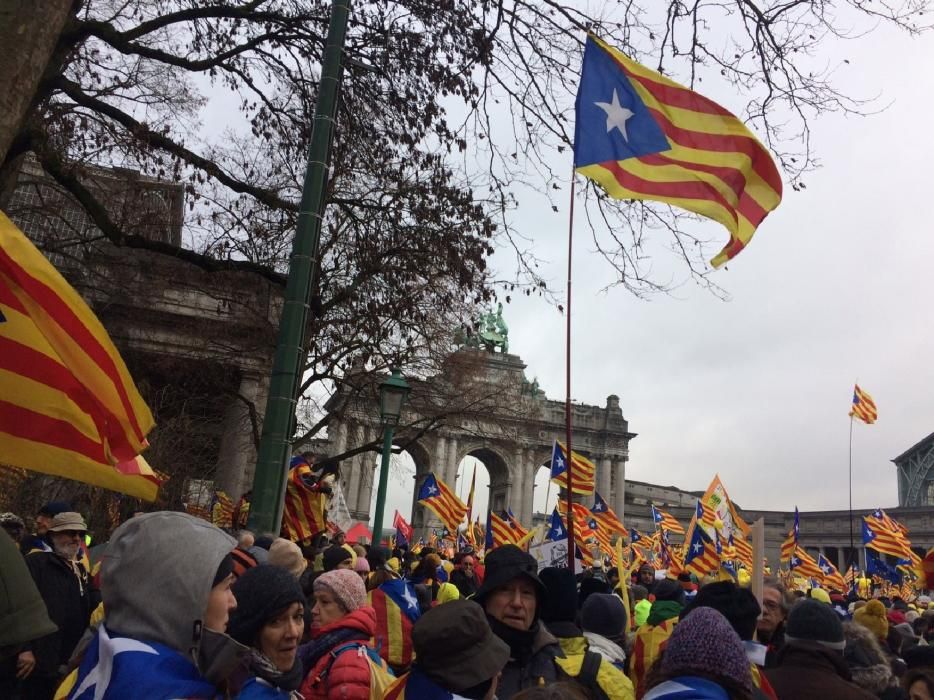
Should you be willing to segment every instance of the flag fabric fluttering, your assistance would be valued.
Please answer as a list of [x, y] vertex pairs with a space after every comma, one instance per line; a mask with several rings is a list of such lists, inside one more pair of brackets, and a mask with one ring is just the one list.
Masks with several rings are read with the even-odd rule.
[[468, 526], [468, 534], [467, 539], [473, 544], [473, 534], [471, 530], [470, 524], [473, 518], [473, 510], [476, 476], [476, 465], [474, 465], [468, 497], [467, 504], [467, 511], [466, 518]]
[[799, 514], [797, 506], [795, 506], [795, 514], [792, 528], [788, 533], [781, 547], [780, 554], [780, 563], [787, 563], [790, 559], [797, 545], [799, 532]]
[[848, 416], [857, 418], [867, 424], [873, 424], [877, 419], [878, 415], [876, 406], [871, 396], [860, 388], [859, 385], [855, 385], [854, 390], [851, 409]]
[[441, 521], [444, 526], [451, 532], [455, 532], [464, 519], [468, 508], [443, 481], [430, 473], [423, 483], [418, 493], [418, 501], [431, 510]]
[[389, 580], [367, 594], [368, 602], [374, 609], [376, 620], [374, 637], [380, 656], [395, 670], [400, 671], [408, 668], [412, 662], [414, 653], [411, 638], [412, 627], [420, 616], [420, 610], [415, 592], [411, 583], [404, 579]]
[[[572, 480], [572, 493], [587, 495], [593, 494], [595, 489], [595, 467], [594, 463], [579, 453], [572, 451], [572, 457], [570, 461]], [[567, 471], [569, 462], [565, 445], [555, 439], [550, 464], [551, 468], [550, 477], [553, 482], [562, 487], [567, 487]]]
[[868, 548], [902, 559], [910, 560], [912, 554], [909, 543], [903, 535], [887, 528], [884, 523], [870, 516], [864, 516], [862, 530], [863, 544]]
[[517, 539], [514, 532], [504, 516], [496, 513], [491, 510], [488, 519], [488, 527], [489, 531], [488, 540], [491, 536], [491, 544], [489, 548], [499, 547], [508, 544], [515, 544]]
[[716, 544], [702, 527], [694, 527], [691, 540], [685, 551], [683, 571], [694, 574], [698, 577], [702, 577], [720, 568], [720, 557], [718, 553]]
[[0, 212], [0, 386], [0, 463], [71, 479], [151, 501], [155, 500], [161, 480], [139, 454], [148, 446], [146, 436], [155, 424], [109, 334], [82, 298], [7, 216]]
[[614, 534], [625, 535], [627, 531], [623, 523], [596, 490], [594, 493], [594, 504], [591, 508], [591, 512], [597, 520], [609, 533]]
[[309, 462], [303, 457], [297, 456], [291, 460], [287, 478], [282, 530], [283, 536], [297, 543], [309, 543], [315, 535], [327, 529], [327, 495], [320, 490], [318, 478]]
[[507, 508], [505, 515], [508, 524], [513, 533], [514, 541], [517, 543], [527, 537], [529, 531], [523, 527], [511, 510], [511, 508]]
[[710, 263], [717, 268], [743, 251], [765, 216], [779, 205], [782, 195], [782, 181], [771, 156], [741, 120], [715, 102], [641, 65], [592, 35], [587, 38], [576, 105], [574, 160], [576, 171], [600, 184], [607, 194], [616, 199], [653, 200], [676, 206], [721, 223], [729, 232], [731, 240]]
[[796, 573], [807, 578], [815, 578], [819, 581], [823, 579], [824, 573], [816, 561], [800, 546], [797, 545], [789, 561], [789, 568]]
[[234, 505], [229, 496], [223, 490], [216, 490], [214, 496], [211, 512], [211, 521], [216, 527], [225, 528], [231, 528], [233, 525], [232, 520]]
[[713, 530], [715, 527], [717, 516], [714, 510], [700, 499], [698, 499], [696, 503], [696, 509], [695, 516], [696, 522], [701, 523], [706, 529]]
[[685, 530], [673, 516], [666, 512], [656, 508], [653, 504], [650, 507], [653, 520], [656, 525], [661, 528], [681, 535], [685, 534]]
[[413, 528], [396, 509], [393, 519], [393, 526], [396, 531], [396, 538], [397, 546], [401, 546], [403, 544], [407, 545], [411, 542], [413, 533]]
[[888, 564], [870, 551], [866, 551], [866, 559], [867, 563], [866, 572], [869, 576], [878, 576], [884, 580], [897, 584], [901, 584], [902, 575], [896, 568]]
[[825, 587], [843, 593], [847, 591], [848, 587], [843, 577], [838, 570], [824, 555], [819, 553], [817, 561], [818, 566], [823, 573], [823, 583]]

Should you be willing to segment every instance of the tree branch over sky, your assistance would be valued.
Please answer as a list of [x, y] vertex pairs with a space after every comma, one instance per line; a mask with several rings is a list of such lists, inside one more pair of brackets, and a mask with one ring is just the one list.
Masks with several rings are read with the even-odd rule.
[[[928, 29], [929, 0], [647, 0], [609, 4], [597, 16], [560, 0], [361, 0], [354, 3], [346, 45], [342, 86], [309, 350], [306, 390], [339, 383], [353, 363], [366, 362], [373, 371], [451, 350], [453, 332], [496, 295], [551, 293], [537, 272], [533, 242], [519, 228], [518, 202], [529, 189], [546, 194], [555, 209], [566, 207], [573, 131], [573, 105], [586, 31], [592, 30], [632, 57], [716, 98], [723, 94], [776, 156], [786, 181], [796, 190], [818, 162], [809, 125], [826, 112], [862, 113], [875, 107], [840, 87], [838, 76], [846, 69], [845, 44], [885, 24], [911, 35]], [[14, 172], [24, 154], [33, 153], [55, 180], [78, 199], [101, 234], [117, 245], [147, 248], [155, 255], [177, 255], [208, 270], [233, 267], [268, 270], [269, 280], [286, 270], [309, 140], [330, 3], [320, 0], [87, 0], [75, 3], [25, 121], [12, 137], [3, 172]], [[611, 201], [589, 186], [583, 193], [597, 249], [617, 272], [617, 282], [637, 294], [666, 289], [670, 281], [654, 278], [646, 242], [656, 238], [684, 263], [685, 274], [710, 286], [704, 241], [693, 218], [657, 205]], [[184, 252], [124, 229], [80, 182], [85, 167], [119, 165], [185, 184], [188, 206]], [[497, 246], [515, 250], [515, 269], [491, 271], [486, 262]], [[326, 425], [318, 415], [304, 429]], [[233, 105], [229, 112], [209, 108], [218, 103]]]

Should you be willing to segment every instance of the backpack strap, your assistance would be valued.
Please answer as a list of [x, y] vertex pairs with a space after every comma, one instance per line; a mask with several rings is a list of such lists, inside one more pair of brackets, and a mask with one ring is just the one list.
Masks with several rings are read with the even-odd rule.
[[584, 655], [581, 667], [576, 680], [582, 685], [588, 688], [597, 700], [609, 700], [609, 697], [599, 684], [597, 676], [604, 657], [598, 653], [587, 650]]
[[360, 641], [354, 642], [352, 641], [339, 646], [331, 650], [328, 655], [329, 659], [327, 664], [320, 674], [317, 675], [316, 682], [323, 681], [321, 680], [327, 681], [331, 668], [341, 654], [346, 651], [353, 649], [357, 649], [364, 645]]

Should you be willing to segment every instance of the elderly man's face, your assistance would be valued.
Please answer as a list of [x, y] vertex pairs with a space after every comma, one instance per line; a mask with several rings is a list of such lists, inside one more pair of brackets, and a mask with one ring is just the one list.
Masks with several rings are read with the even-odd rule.
[[756, 628], [761, 635], [768, 636], [772, 634], [785, 617], [782, 607], [782, 593], [774, 588], [767, 587], [763, 588], [762, 612]]
[[518, 577], [490, 593], [486, 598], [485, 609], [488, 614], [502, 623], [519, 630], [529, 630], [534, 620], [537, 603], [537, 592], [534, 584], [524, 577]]

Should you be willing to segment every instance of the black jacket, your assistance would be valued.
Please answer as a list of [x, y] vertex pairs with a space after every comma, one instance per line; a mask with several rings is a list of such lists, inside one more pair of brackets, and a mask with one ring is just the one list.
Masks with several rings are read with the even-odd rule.
[[777, 697], [798, 700], [876, 700], [874, 695], [851, 682], [851, 675], [841, 652], [828, 649], [816, 644], [795, 643], [794, 645], [785, 645], [778, 654], [778, 666], [774, 668], [767, 668], [765, 674], [773, 688]]
[[38, 590], [46, 606], [50, 618], [58, 627], [58, 631], [33, 641], [29, 646], [36, 658], [36, 670], [43, 674], [55, 674], [60, 666], [67, 663], [76, 645], [89, 625], [91, 606], [90, 580], [87, 572], [80, 563], [75, 564], [78, 573], [62, 558], [52, 552], [33, 552], [26, 557], [26, 562]]
[[467, 598], [475, 594], [478, 588], [478, 583], [476, 577], [468, 577], [462, 570], [456, 569], [450, 574], [450, 581], [458, 590], [462, 598]]

